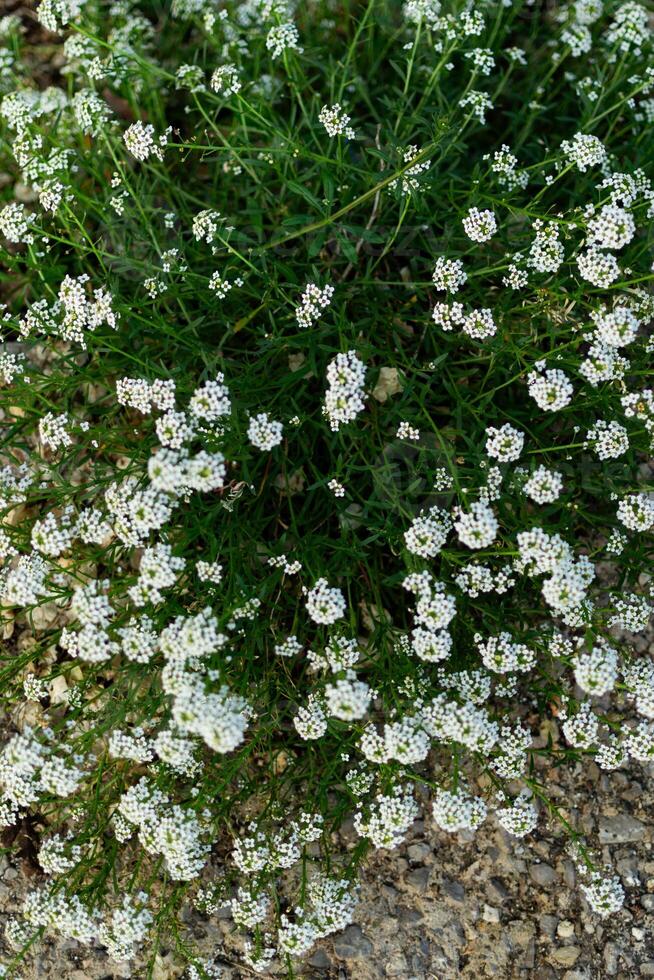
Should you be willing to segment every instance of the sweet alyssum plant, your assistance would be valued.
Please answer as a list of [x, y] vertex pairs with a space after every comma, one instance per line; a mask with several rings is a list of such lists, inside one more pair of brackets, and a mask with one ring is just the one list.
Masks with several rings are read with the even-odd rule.
[[[0, 758], [1, 822], [7, 828], [29, 819], [41, 871], [6, 936], [8, 976], [47, 929], [104, 946], [116, 960], [139, 955], [147, 976], [161, 936], [176, 943], [189, 977], [219, 976], [219, 966], [198, 954], [177, 918], [189, 902], [210, 913], [230, 903], [244, 964], [264, 974], [290, 973], [302, 953], [353, 918], [357, 866], [369, 849], [397, 846], [419, 814], [454, 833], [494, 819], [512, 835], [538, 834], [538, 820], [562, 820], [580, 869], [582, 894], [600, 916], [620, 909], [624, 888], [548, 796], [547, 763], [594, 759], [604, 770], [654, 758], [654, 666], [646, 651], [654, 498], [647, 458], [654, 434], [651, 368], [654, 77], [649, 9], [641, 3], [586, 0], [551, 8], [528, 2], [205, 0], [41, 0], [36, 20], [1, 19], [2, 243], [1, 599], [4, 625], [1, 684], [9, 724]], [[360, 844], [341, 851], [335, 831], [352, 813]], [[555, 735], [533, 744], [543, 724]]]

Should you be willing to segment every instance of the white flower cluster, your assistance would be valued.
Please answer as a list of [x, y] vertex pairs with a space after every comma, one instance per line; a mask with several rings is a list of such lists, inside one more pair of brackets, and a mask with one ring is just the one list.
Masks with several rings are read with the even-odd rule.
[[581, 651], [576, 655], [574, 663], [574, 671], [576, 683], [586, 694], [600, 696], [614, 689], [618, 674], [618, 658], [615, 650], [605, 643], [594, 647], [589, 651]]
[[472, 62], [475, 70], [481, 75], [486, 76], [490, 75], [496, 64], [495, 58], [491, 49], [478, 47], [465, 52], [464, 57]]
[[432, 275], [432, 279], [437, 290], [455, 294], [467, 282], [467, 276], [462, 261], [458, 259], [454, 260], [439, 257], [436, 261]]
[[218, 631], [218, 623], [209, 608], [193, 616], [179, 616], [163, 630], [158, 639], [158, 645], [166, 661], [162, 674], [162, 688], [171, 698], [171, 718], [181, 732], [200, 737], [214, 751], [222, 754], [233, 751], [243, 740], [249, 717], [249, 709], [245, 699], [233, 694], [224, 683], [214, 690], [215, 676], [205, 675], [202, 669], [204, 659], [225, 646], [228, 638]]
[[154, 408], [165, 412], [173, 410], [175, 405], [175, 382], [171, 379], [155, 379], [152, 383], [144, 379], [124, 377], [116, 381], [116, 397], [118, 402], [124, 406], [134, 408], [144, 415], [149, 415]]
[[171, 546], [160, 542], [153, 546], [145, 549], [142, 555], [139, 570], [139, 576], [136, 584], [128, 589], [128, 595], [134, 605], [138, 607], [150, 603], [157, 603], [162, 601], [164, 597], [162, 590], [172, 587], [186, 564], [184, 559], [173, 555]]
[[446, 592], [443, 583], [437, 581], [427, 572], [410, 574], [403, 581], [404, 588], [416, 595], [416, 605], [414, 615], [416, 625], [411, 634], [412, 649], [422, 661], [436, 662], [447, 658], [451, 650], [452, 640], [447, 628], [456, 614], [456, 599]]
[[56, 834], [43, 841], [38, 853], [38, 861], [45, 873], [51, 875], [64, 873], [74, 867], [78, 862], [82, 853], [82, 848], [78, 845], [69, 843], [73, 836], [69, 834], [67, 839], [60, 835]]
[[[203, 450], [192, 457], [186, 449], [177, 450], [161, 448], [148, 461], [148, 475], [151, 482], [149, 488], [136, 494], [132, 500], [139, 502], [136, 506], [130, 499], [124, 500], [125, 508], [120, 505], [114, 510], [113, 497], [110, 503], [110, 509], [129, 524], [138, 512], [139, 522], [144, 521], [143, 537], [145, 533], [145, 522], [151, 520], [150, 527], [155, 528], [165, 523], [172, 509], [172, 500], [164, 495], [185, 496], [191, 491], [208, 492], [222, 488], [225, 482], [226, 470], [224, 458], [221, 453], [209, 453]], [[163, 420], [170, 421], [171, 412]], [[121, 530], [117, 529], [118, 536], [124, 536]], [[120, 489], [115, 496], [122, 496]], [[151, 516], [147, 511], [152, 508]]]
[[199, 212], [194, 216], [192, 224], [192, 232], [193, 236], [196, 241], [204, 241], [208, 244], [212, 244], [217, 235], [220, 221], [220, 213], [210, 209], [206, 209]]
[[507, 144], [503, 144], [500, 149], [494, 152], [491, 164], [491, 171], [496, 174], [500, 186], [505, 187], [509, 192], [518, 188], [523, 189], [527, 186], [528, 180], [528, 174], [524, 171], [518, 170], [518, 158], [511, 152], [510, 148]]
[[635, 223], [633, 217], [629, 211], [614, 204], [606, 204], [599, 211], [588, 223], [588, 240], [592, 245], [611, 250], [619, 250], [631, 242], [635, 233]]
[[16, 809], [36, 802], [42, 794], [51, 794], [65, 799], [75, 793], [84, 777], [84, 772], [81, 766], [83, 760], [78, 756], [73, 756], [67, 746], [62, 746], [58, 755], [53, 745], [28, 726], [21, 733], [13, 735], [4, 746], [0, 756], [0, 784], [2, 788], [2, 804], [8, 804], [15, 814]]
[[282, 568], [285, 574], [290, 575], [297, 574], [302, 568], [302, 563], [296, 560], [290, 561], [287, 555], [283, 554], [278, 556], [272, 556], [268, 558], [267, 563], [270, 567]]
[[39, 598], [46, 594], [46, 581], [48, 570], [45, 560], [40, 555], [21, 555], [12, 565], [3, 568], [0, 578], [0, 597], [6, 606], [30, 607], [37, 604]]
[[216, 562], [207, 562], [199, 559], [196, 563], [196, 572], [200, 580], [204, 582], [209, 582], [215, 585], [220, 584], [223, 579], [224, 569], [220, 563]]
[[622, 56], [632, 51], [636, 54], [640, 54], [641, 48], [651, 41], [651, 29], [647, 9], [634, 0], [626, 0], [616, 11], [612, 22], [605, 35], [606, 44], [617, 51], [611, 54], [611, 60], [615, 60], [617, 55]]
[[242, 88], [242, 84], [240, 80], [238, 70], [234, 64], [229, 63], [216, 68], [212, 74], [210, 84], [212, 90], [217, 93], [228, 96], [237, 94]]
[[197, 420], [213, 423], [230, 414], [232, 408], [229, 390], [225, 383], [224, 375], [219, 371], [215, 378], [207, 380], [194, 391], [189, 402], [189, 412]]
[[504, 830], [516, 837], [522, 837], [532, 832], [536, 827], [538, 820], [538, 813], [533, 803], [524, 795], [520, 795], [512, 801], [511, 805], [498, 808], [495, 813], [498, 822]]
[[563, 733], [566, 740], [570, 745], [576, 748], [588, 749], [598, 740], [599, 724], [598, 717], [593, 711], [590, 702], [583, 702], [574, 716], [567, 719], [562, 726]]
[[299, 43], [299, 33], [295, 25], [291, 22], [287, 22], [273, 26], [268, 33], [266, 40], [266, 46], [274, 61], [287, 51], [292, 50], [301, 53], [303, 49]]
[[327, 579], [321, 577], [307, 593], [306, 598], [306, 606], [308, 614], [313, 621], [319, 624], [330, 625], [343, 617], [346, 611], [346, 604], [345, 599], [340, 589], [328, 585]]
[[483, 243], [490, 240], [497, 231], [497, 222], [494, 213], [489, 210], [481, 211], [474, 207], [469, 209], [462, 221], [465, 233], [473, 242]]
[[248, 429], [248, 438], [251, 444], [256, 448], [262, 451], [269, 451], [281, 443], [283, 436], [283, 426], [281, 422], [271, 419], [267, 413], [264, 412], [250, 418]]
[[636, 493], [625, 497], [620, 501], [617, 512], [618, 519], [630, 530], [638, 532], [648, 532], [654, 525], [654, 500], [647, 493]]
[[418, 159], [420, 155], [420, 151], [417, 145], [411, 145], [402, 152], [402, 166], [400, 175], [389, 183], [389, 191], [393, 191], [399, 188], [402, 195], [408, 195], [420, 188], [420, 179], [421, 175], [429, 170], [430, 164], [429, 160]]
[[595, 325], [594, 336], [599, 343], [606, 346], [617, 348], [630, 345], [636, 338], [641, 322], [631, 307], [627, 305], [619, 304], [609, 311], [604, 307], [590, 313]]
[[[123, 899], [122, 905], [111, 912], [108, 922], [101, 924], [98, 930], [98, 941], [105, 947], [110, 958], [118, 962], [133, 959], [140, 948], [154, 920], [151, 912], [146, 908], [136, 906], [131, 896], [127, 895]], [[137, 895], [137, 900], [141, 903], [146, 903], [148, 895], [142, 892]]]
[[[562, 31], [561, 38], [561, 43], [569, 47], [573, 57], [578, 57], [589, 52], [592, 47], [592, 34], [586, 25], [577, 21], [573, 21]], [[554, 56], [558, 61], [559, 53], [555, 52]]]
[[615, 348], [597, 341], [590, 346], [590, 347], [580, 368], [580, 372], [590, 384], [596, 387], [603, 382], [622, 378], [628, 366], [627, 360], [619, 355]]
[[370, 805], [366, 814], [362, 809], [356, 812], [354, 819], [354, 826], [360, 836], [365, 837], [377, 848], [393, 848], [402, 842], [408, 830], [417, 817], [419, 812], [412, 794], [398, 789], [390, 795], [379, 794]]
[[72, 102], [72, 107], [75, 118], [80, 129], [84, 134], [96, 136], [102, 131], [111, 115], [108, 104], [92, 89], [84, 89], [75, 93]]
[[584, 252], [580, 252], [577, 257], [577, 265], [580, 275], [594, 286], [601, 287], [610, 286], [620, 275], [620, 268], [614, 255], [603, 251], [592, 245]]
[[452, 527], [452, 521], [448, 513], [434, 507], [414, 519], [409, 529], [404, 534], [405, 543], [408, 550], [412, 553], [425, 558], [434, 558], [439, 554], [446, 541], [448, 535]]
[[309, 741], [321, 738], [327, 732], [327, 717], [318, 697], [314, 694], [310, 694], [305, 705], [299, 707], [298, 711], [293, 720], [294, 727], [302, 739]]
[[557, 471], [553, 471], [544, 466], [539, 466], [533, 472], [524, 485], [523, 489], [526, 495], [536, 503], [541, 504], [552, 503], [558, 499], [563, 489], [563, 476]]
[[486, 113], [494, 108], [492, 101], [486, 92], [472, 89], [459, 102], [460, 108], [464, 109], [469, 107], [469, 114], [475, 117], [483, 126], [486, 121]]
[[652, 606], [647, 597], [633, 594], [632, 595], [618, 596], [614, 601], [614, 614], [609, 621], [609, 627], [616, 626], [621, 629], [636, 633], [644, 631], [648, 627], [652, 612]]
[[327, 132], [330, 137], [342, 135], [349, 139], [356, 139], [356, 134], [353, 128], [349, 125], [350, 121], [350, 117], [338, 102], [331, 106], [324, 105], [319, 114], [319, 120]]
[[451, 304], [440, 302], [435, 304], [432, 314], [433, 321], [445, 331], [449, 332], [453, 330], [455, 326], [462, 326], [465, 322], [465, 313], [463, 304], [455, 301]]
[[342, 636], [334, 636], [326, 646], [324, 652], [310, 651], [306, 654], [313, 670], [321, 669], [336, 672], [352, 668], [360, 658], [361, 650], [356, 640]]
[[372, 695], [368, 684], [357, 678], [355, 672], [347, 669], [344, 676], [333, 680], [326, 685], [324, 693], [327, 714], [343, 721], [351, 721], [363, 718], [368, 709]]
[[487, 669], [498, 673], [516, 672], [527, 672], [534, 667], [536, 660], [536, 652], [523, 644], [515, 642], [510, 633], [502, 632], [497, 636], [485, 639], [478, 633], [474, 638], [483, 663]]
[[564, 140], [561, 145], [561, 151], [571, 164], [575, 166], [582, 172], [603, 163], [606, 157], [606, 149], [597, 136], [576, 132], [571, 141]]
[[644, 389], [640, 391], [625, 395], [620, 399], [626, 418], [635, 418], [643, 422], [648, 433], [652, 436], [654, 442], [654, 391], [651, 389]]
[[330, 284], [322, 288], [313, 283], [308, 283], [302, 295], [300, 304], [296, 309], [295, 314], [298, 325], [301, 329], [307, 329], [318, 321], [324, 309], [330, 305], [335, 290]]
[[116, 812], [129, 824], [137, 828], [140, 843], [148, 853], [162, 855], [171, 878], [176, 881], [188, 881], [198, 876], [205, 864], [209, 853], [209, 845], [203, 840], [204, 830], [194, 813], [170, 802], [166, 796], [146, 779], [142, 779], [122, 795]]
[[527, 259], [528, 265], [536, 271], [542, 273], [554, 273], [559, 269], [564, 260], [565, 253], [564, 248], [559, 238], [559, 228], [552, 222], [547, 224], [538, 218], [533, 224], [536, 234], [529, 251]]
[[[307, 908], [296, 908], [293, 922], [285, 913], [280, 917], [281, 925], [277, 935], [277, 939], [280, 951], [285, 954], [297, 956], [308, 950], [317, 940], [345, 927], [351, 922], [356, 900], [346, 879], [334, 879], [320, 876], [309, 881], [307, 892]], [[266, 958], [257, 953], [257, 958], [253, 962], [253, 968], [259, 972], [264, 972], [267, 964]]]
[[4, 206], [0, 212], [0, 233], [9, 241], [15, 244], [23, 243], [30, 244], [34, 242], [32, 227], [36, 219], [36, 215], [27, 211], [22, 203], [13, 202]]
[[491, 506], [483, 500], [470, 502], [467, 511], [460, 508], [455, 509], [454, 528], [462, 544], [471, 549], [477, 550], [488, 547], [495, 541], [499, 525]]
[[126, 732], [116, 729], [111, 733], [108, 743], [109, 754], [115, 758], [130, 759], [142, 763], [150, 762], [154, 757], [153, 747], [142, 728], [138, 727]]
[[489, 308], [473, 309], [464, 317], [462, 325], [464, 332], [474, 339], [485, 340], [495, 335], [497, 328], [492, 312]]
[[459, 574], [455, 576], [454, 580], [458, 587], [471, 598], [475, 598], [481, 594], [491, 592], [502, 594], [506, 592], [515, 584], [515, 580], [508, 569], [502, 568], [495, 572], [487, 565], [473, 561], [468, 563]]
[[452, 833], [464, 830], [475, 830], [485, 821], [487, 814], [487, 806], [481, 798], [471, 796], [460, 789], [454, 792], [438, 789], [432, 807], [433, 818], [437, 825], [442, 829]]
[[561, 369], [546, 369], [543, 362], [539, 362], [535, 365], [535, 369], [528, 374], [527, 379], [529, 394], [543, 411], [559, 411], [569, 405], [572, 400], [574, 389], [566, 374]]
[[507, 422], [499, 428], [491, 427], [486, 428], [486, 453], [491, 457], [501, 462], [510, 462], [518, 459], [524, 447], [524, 433], [516, 429]]
[[379, 734], [374, 727], [370, 726], [366, 728], [359, 742], [360, 751], [371, 762], [380, 764], [393, 760], [409, 765], [423, 760], [427, 757], [430, 747], [430, 736], [423, 725], [421, 715], [404, 717], [399, 721], [387, 723], [384, 727], [383, 733]]
[[68, 430], [71, 425], [71, 419], [67, 413], [62, 413], [56, 416], [51, 412], [46, 412], [39, 421], [39, 436], [43, 445], [55, 451], [63, 447], [67, 447], [73, 445], [73, 440]]
[[285, 657], [293, 657], [302, 651], [302, 644], [300, 643], [295, 635], [291, 635], [282, 642], [274, 645], [275, 655]]
[[167, 145], [172, 128], [170, 127], [157, 137], [153, 124], [144, 124], [141, 120], [137, 120], [124, 132], [123, 137], [127, 149], [135, 158], [141, 162], [148, 160], [151, 156], [163, 162], [164, 150]]
[[654, 720], [654, 662], [648, 659], [636, 661], [628, 666], [624, 671], [624, 682], [629, 692], [629, 696], [635, 701], [635, 706], [638, 713], [647, 719]]
[[434, 25], [438, 22], [441, 9], [441, 4], [440, 0], [405, 0], [402, 10], [403, 16], [407, 22], [418, 25], [423, 19], [430, 25]]
[[602, 460], [618, 458], [629, 450], [629, 440], [627, 430], [619, 423], [615, 421], [607, 422], [603, 420], [598, 420], [587, 433], [587, 443]]
[[364, 385], [366, 373], [366, 367], [353, 350], [337, 355], [329, 364], [327, 370], [327, 378], [329, 386], [326, 392], [323, 413], [329, 419], [330, 428], [334, 431], [338, 431], [342, 425], [352, 421], [365, 407]]
[[581, 890], [593, 911], [604, 917], [612, 914], [620, 910], [624, 904], [625, 894], [619, 878], [614, 876], [598, 872], [593, 874], [588, 884], [581, 884]]
[[594, 565], [585, 555], [575, 558], [572, 548], [558, 535], [549, 535], [541, 528], [535, 527], [530, 530], [518, 533], [517, 538], [519, 557], [516, 561], [516, 569], [521, 572], [530, 576], [546, 575], [541, 591], [547, 604], [564, 618], [576, 615], [581, 610], [586, 599], [586, 592], [595, 575]]
[[161, 446], [174, 450], [179, 450], [193, 438], [194, 432], [193, 424], [184, 411], [171, 410], [162, 415], [155, 423], [155, 430]]
[[45, 556], [56, 557], [67, 551], [71, 544], [76, 529], [71, 510], [67, 509], [58, 520], [51, 511], [44, 519], [35, 521], [32, 527], [31, 540], [33, 548]]
[[86, 345], [86, 333], [94, 331], [104, 324], [117, 330], [119, 315], [112, 309], [112, 298], [103, 287], [91, 291], [90, 295], [86, 288], [90, 278], [86, 275], [82, 275], [77, 278], [66, 276], [60, 284], [57, 300], [50, 306], [41, 302], [33, 306], [21, 323], [21, 332], [24, 337], [34, 332], [50, 332], [64, 340], [77, 343], [84, 349]]
[[[221, 273], [216, 270], [212, 274], [209, 281], [209, 289], [217, 295], [220, 300], [226, 297], [235, 284], [235, 283], [225, 278]], [[242, 284], [242, 279], [238, 281]]]
[[114, 960], [120, 961], [132, 959], [146, 936], [153, 921], [153, 916], [145, 906], [147, 895], [141, 891], [136, 897], [136, 902], [129, 896], [125, 896], [121, 906], [107, 913], [105, 922], [99, 911], [86, 909], [78, 895], [68, 897], [55, 885], [34, 890], [27, 895], [23, 909], [24, 923], [13, 921], [9, 925], [10, 941], [17, 951], [28, 942], [35, 929], [52, 929], [61, 935], [87, 944], [100, 943]]

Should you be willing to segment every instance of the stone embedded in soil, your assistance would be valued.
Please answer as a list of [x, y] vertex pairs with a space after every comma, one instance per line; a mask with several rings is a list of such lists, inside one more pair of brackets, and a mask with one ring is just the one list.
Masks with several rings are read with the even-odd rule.
[[411, 844], [407, 847], [407, 855], [410, 862], [414, 864], [422, 864], [432, 853], [432, 849], [429, 844], [422, 842]]
[[430, 870], [425, 867], [421, 867], [409, 872], [406, 876], [407, 885], [419, 892], [425, 892], [429, 886]]
[[441, 883], [441, 891], [444, 896], [452, 901], [459, 903], [463, 902], [465, 899], [465, 890], [461, 883], [444, 878]]
[[546, 914], [539, 917], [539, 926], [541, 933], [550, 938], [554, 937], [556, 933], [558, 922], [556, 916]]
[[572, 937], [575, 933], [574, 923], [568, 920], [564, 920], [559, 923], [557, 930], [557, 936], [564, 939]]
[[355, 925], [351, 925], [335, 937], [333, 943], [334, 951], [337, 956], [342, 959], [347, 959], [358, 958], [370, 955], [373, 948], [372, 943], [364, 935], [359, 926]]
[[547, 886], [552, 884], [556, 881], [558, 877], [555, 871], [550, 865], [544, 863], [530, 864], [529, 873], [532, 880], [538, 885]]
[[580, 955], [581, 949], [576, 946], [565, 946], [557, 949], [551, 954], [553, 958], [560, 966], [573, 966], [576, 962]]
[[649, 829], [639, 820], [627, 814], [620, 813], [615, 816], [601, 816], [599, 823], [599, 840], [601, 844], [613, 844], [634, 842], [643, 840]]
[[332, 962], [324, 949], [319, 947], [308, 959], [308, 964], [316, 969], [327, 970], [331, 968]]
[[604, 966], [608, 976], [613, 976], [617, 973], [619, 958], [619, 949], [614, 943], [607, 943], [603, 952]]

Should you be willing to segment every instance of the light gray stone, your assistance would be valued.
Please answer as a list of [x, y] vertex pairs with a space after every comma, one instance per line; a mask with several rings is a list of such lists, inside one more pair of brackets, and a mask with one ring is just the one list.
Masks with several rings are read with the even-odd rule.
[[358, 925], [350, 925], [341, 933], [336, 935], [333, 942], [334, 950], [335, 954], [341, 959], [355, 959], [368, 956], [372, 953], [373, 946], [369, 939], [364, 935], [361, 929]]
[[601, 844], [610, 844], [634, 842], [643, 840], [647, 833], [647, 827], [639, 820], [627, 814], [620, 814], [611, 817], [601, 816], [599, 822], [599, 839]]
[[552, 867], [545, 863], [537, 863], [530, 865], [529, 874], [532, 880], [538, 885], [546, 887], [554, 883], [558, 877], [556, 873]]

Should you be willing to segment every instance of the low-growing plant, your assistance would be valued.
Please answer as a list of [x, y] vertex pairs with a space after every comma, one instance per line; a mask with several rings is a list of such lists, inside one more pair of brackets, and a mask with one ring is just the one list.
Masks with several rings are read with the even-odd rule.
[[[11, 14], [0, 20], [3, 317], [0, 584], [4, 633], [1, 676], [8, 731], [0, 758], [1, 824], [29, 821], [42, 873], [7, 931], [9, 976], [47, 929], [102, 946], [117, 960], [138, 956], [148, 977], [161, 941], [175, 942], [188, 977], [219, 976], [219, 965], [201, 956], [179, 921], [189, 902], [209, 914], [229, 904], [247, 968], [291, 975], [304, 951], [353, 919], [358, 867], [370, 849], [396, 846], [419, 814], [452, 833], [495, 819], [510, 835], [538, 834], [539, 814], [565, 827], [587, 902], [601, 916], [621, 908], [624, 887], [548, 791], [546, 767], [593, 759], [604, 770], [654, 758], [654, 666], [646, 651], [654, 501], [648, 457], [654, 433], [651, 322], [654, 79], [649, 7], [633, 1], [583, 0], [553, 6], [518, 0], [241, 0], [42, 0], [33, 18]], [[336, 831], [352, 815], [359, 843], [345, 849]]]

